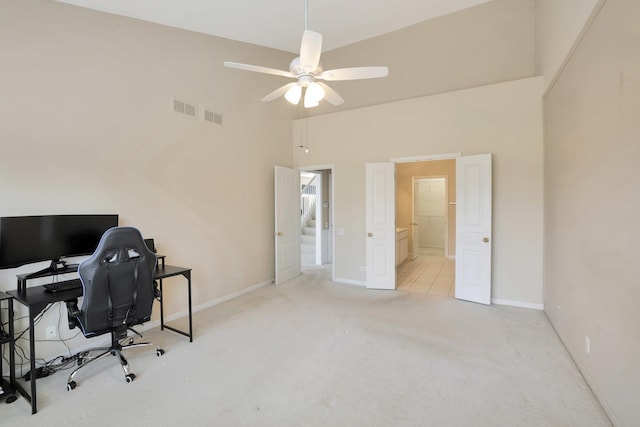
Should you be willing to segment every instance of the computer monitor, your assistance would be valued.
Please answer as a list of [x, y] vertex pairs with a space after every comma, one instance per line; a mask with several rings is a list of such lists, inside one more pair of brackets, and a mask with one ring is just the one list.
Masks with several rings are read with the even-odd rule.
[[153, 238], [146, 238], [148, 239], [144, 239], [144, 241], [148, 249], [152, 251], [154, 253], [156, 253], [156, 250], [154, 240]]
[[36, 216], [4, 217], [0, 218], [0, 269], [14, 268], [27, 264], [44, 261], [51, 261], [53, 266], [63, 258], [68, 257], [92, 254], [96, 248], [102, 235], [107, 229], [118, 226], [118, 215], [112, 214], [102, 215], [90, 214], [88, 215], [56, 215]]

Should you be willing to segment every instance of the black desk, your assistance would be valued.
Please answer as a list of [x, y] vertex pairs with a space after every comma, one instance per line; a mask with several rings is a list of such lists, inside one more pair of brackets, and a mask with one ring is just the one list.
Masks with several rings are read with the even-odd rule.
[[[193, 339], [192, 323], [191, 280], [191, 269], [189, 268], [167, 265], [163, 262], [156, 267], [153, 279], [159, 281], [161, 293], [160, 302], [161, 324], [161, 330], [168, 329], [188, 337], [191, 343]], [[18, 302], [28, 308], [29, 314], [30, 372], [35, 373], [35, 337], [34, 318], [51, 303], [73, 300], [82, 296], [82, 288], [53, 293], [46, 290], [43, 285], [27, 287], [25, 276], [18, 276], [18, 289], [6, 292]], [[189, 328], [188, 332], [182, 331], [164, 324], [162, 288], [163, 280], [175, 276], [182, 276], [187, 279], [188, 291], [188, 306]], [[36, 391], [36, 376], [31, 374], [30, 383], [30, 394], [13, 378], [13, 385], [24, 398], [31, 403], [33, 415], [37, 412]]]

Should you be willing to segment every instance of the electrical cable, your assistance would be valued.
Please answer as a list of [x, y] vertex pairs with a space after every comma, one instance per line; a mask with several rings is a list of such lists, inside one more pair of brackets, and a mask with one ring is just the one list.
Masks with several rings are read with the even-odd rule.
[[[49, 374], [62, 370], [70, 369], [75, 366], [78, 356], [73, 354], [67, 342], [75, 338], [80, 335], [80, 331], [71, 337], [58, 339], [67, 349], [68, 356], [64, 355], [57, 356], [50, 360], [42, 359], [36, 359], [36, 368], [42, 368]], [[29, 329], [28, 327], [20, 332], [16, 339], [16, 355], [19, 359], [15, 365], [20, 367], [20, 377], [24, 377], [24, 371], [25, 365], [28, 365], [30, 360], [24, 348], [18, 342], [18, 340], [28, 340], [24, 335]], [[34, 319], [34, 327], [43, 319], [45, 313], [54, 305], [49, 303]], [[59, 304], [57, 327], [58, 336], [61, 337], [61, 324], [63, 316], [62, 304]], [[43, 339], [45, 340], [35, 340], [35, 342], [51, 342], [52, 340]], [[27, 318], [29, 316], [25, 316], [19, 319]]]

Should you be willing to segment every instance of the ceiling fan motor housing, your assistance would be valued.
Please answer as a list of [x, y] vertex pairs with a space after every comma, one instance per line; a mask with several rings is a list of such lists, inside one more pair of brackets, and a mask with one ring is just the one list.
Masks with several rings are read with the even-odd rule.
[[310, 76], [314, 77], [321, 74], [323, 70], [321, 65], [319, 64], [317, 68], [313, 70], [309, 69], [310, 68], [308, 65], [306, 66], [300, 64], [300, 57], [297, 57], [291, 61], [289, 68], [290, 72], [297, 76], [299, 78], [306, 76]]

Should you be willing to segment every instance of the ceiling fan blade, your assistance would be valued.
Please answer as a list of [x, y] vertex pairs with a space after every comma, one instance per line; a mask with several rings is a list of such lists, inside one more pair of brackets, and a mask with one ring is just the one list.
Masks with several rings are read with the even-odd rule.
[[324, 90], [325, 91], [325, 95], [324, 99], [325, 99], [330, 103], [335, 106], [340, 105], [344, 103], [344, 99], [334, 90], [326, 84], [321, 82], [317, 82]]
[[321, 75], [316, 77], [327, 81], [352, 80], [388, 77], [388, 68], [385, 66], [369, 66], [367, 67], [359, 67], [343, 68], [324, 71]]
[[307, 72], [315, 71], [318, 67], [320, 59], [322, 47], [322, 34], [309, 30], [305, 30], [303, 34], [300, 51], [300, 64]]
[[293, 82], [285, 85], [275, 90], [267, 95], [260, 100], [263, 102], [269, 102], [285, 94], [291, 87], [296, 85], [297, 83], [298, 82]]
[[224, 64], [225, 67], [238, 69], [242, 70], [262, 73], [276, 75], [285, 77], [296, 78], [291, 72], [287, 71], [270, 68], [266, 67], [247, 64], [225, 61]]

